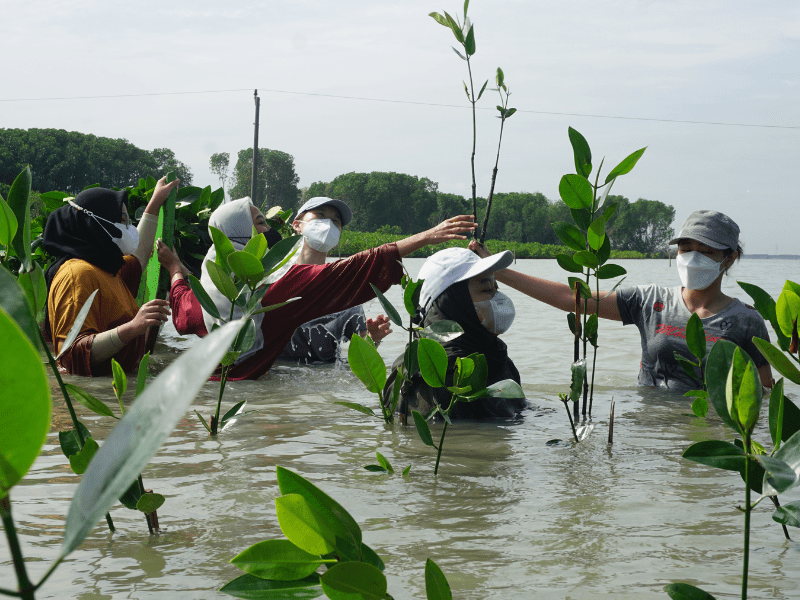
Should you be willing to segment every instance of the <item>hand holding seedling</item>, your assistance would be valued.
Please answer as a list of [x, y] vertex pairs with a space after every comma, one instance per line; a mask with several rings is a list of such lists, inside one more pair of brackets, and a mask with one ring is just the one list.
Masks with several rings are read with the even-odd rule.
[[189, 270], [181, 261], [174, 249], [174, 247], [171, 249], [166, 246], [160, 238], [157, 242], [157, 254], [159, 263], [169, 272], [171, 281], [173, 283], [175, 279], [179, 274], [183, 279], [189, 275]]
[[143, 334], [152, 326], [158, 326], [167, 321], [170, 315], [169, 303], [165, 300], [155, 299], [144, 304], [139, 310], [134, 318], [130, 321], [118, 327], [118, 334], [121, 341], [127, 344], [136, 337]]
[[167, 184], [166, 180], [166, 175], [157, 181], [153, 194], [144, 212], [157, 215], [160, 209], [164, 204], [172, 191], [177, 187], [180, 181], [179, 179], [175, 179]]

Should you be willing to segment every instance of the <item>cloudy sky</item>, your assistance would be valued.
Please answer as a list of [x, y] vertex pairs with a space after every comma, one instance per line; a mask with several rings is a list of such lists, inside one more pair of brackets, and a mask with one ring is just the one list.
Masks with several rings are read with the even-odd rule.
[[[393, 171], [431, 178], [443, 192], [470, 194], [471, 117], [462, 85], [467, 65], [450, 50], [456, 39], [427, 15], [433, 10], [463, 14], [463, 4], [378, 0], [188, 1], [3, 0], [0, 11], [4, 25], [0, 43], [5, 84], [0, 92], [0, 128], [59, 128], [127, 140], [143, 148], [169, 147], [192, 168], [197, 185], [219, 184], [207, 167], [214, 152], [235, 153], [253, 144], [253, 88], [261, 95], [260, 145], [293, 154], [301, 187], [348, 172]], [[605, 172], [638, 147], [649, 147], [634, 171], [617, 182], [613, 191], [627, 197], [659, 200], [676, 208], [676, 229], [692, 209], [707, 208], [723, 211], [740, 223], [746, 252], [800, 254], [800, 194], [797, 183], [800, 154], [800, 1], [784, 0], [754, 3], [735, 0], [562, 2], [523, 0], [473, 0], [468, 13], [475, 25], [477, 51], [472, 61], [477, 86], [503, 67], [517, 113], [506, 124], [496, 191], [538, 191], [555, 200], [560, 176], [574, 169], [566, 127], [573, 126], [585, 135], [592, 148], [595, 166], [606, 157]], [[497, 142], [496, 95], [487, 91], [478, 106], [478, 194], [487, 195]]]

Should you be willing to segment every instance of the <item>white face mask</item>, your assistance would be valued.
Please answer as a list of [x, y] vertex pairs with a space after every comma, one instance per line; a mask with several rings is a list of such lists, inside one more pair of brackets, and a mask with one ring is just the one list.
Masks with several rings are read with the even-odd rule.
[[[139, 241], [139, 237], [138, 230], [131, 224], [125, 225], [108, 220], [95, 214], [91, 211], [78, 205], [71, 200], [67, 200], [71, 206], [93, 218], [109, 236], [114, 243], [119, 247], [123, 255], [133, 254], [138, 247]], [[110, 234], [100, 222], [100, 220], [107, 222], [116, 227], [122, 234], [122, 238], [116, 238]]]
[[676, 261], [679, 276], [683, 287], [692, 290], [702, 290], [707, 288], [719, 277], [722, 272], [722, 263], [718, 263], [709, 257], [695, 251], [677, 254]]
[[491, 299], [474, 303], [477, 314], [482, 325], [489, 331], [497, 335], [505, 333], [511, 326], [515, 317], [515, 309], [512, 300], [507, 296], [501, 292], [497, 291]]
[[306, 222], [302, 234], [306, 242], [311, 248], [320, 252], [326, 253], [338, 244], [341, 232], [331, 219], [315, 219]]

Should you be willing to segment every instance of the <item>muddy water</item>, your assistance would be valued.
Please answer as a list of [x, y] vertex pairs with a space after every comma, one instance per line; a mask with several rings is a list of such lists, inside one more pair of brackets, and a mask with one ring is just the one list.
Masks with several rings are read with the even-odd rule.
[[[146, 486], [168, 497], [159, 514], [162, 533], [149, 537], [144, 519], [118, 505], [111, 512], [119, 531], [112, 536], [101, 522], [44, 586], [36, 598], [123, 599], [224, 598], [215, 590], [240, 573], [227, 560], [257, 541], [281, 536], [275, 515], [276, 464], [298, 471], [342, 503], [363, 527], [365, 540], [385, 559], [390, 593], [396, 598], [424, 598], [424, 559], [433, 558], [445, 572], [458, 599], [593, 598], [666, 598], [661, 587], [672, 581], [690, 581], [720, 598], [736, 597], [741, 574], [742, 483], [739, 477], [682, 460], [681, 451], [697, 440], [732, 438], [716, 418], [696, 419], [682, 397], [635, 386], [640, 348], [636, 328], [602, 322], [593, 432], [579, 446], [548, 441], [570, 439], [569, 423], [556, 394], [568, 386], [571, 341], [564, 314], [505, 289], [516, 303], [517, 321], [505, 337], [532, 407], [519, 421], [457, 424], [448, 431], [439, 477], [432, 477], [435, 456], [411, 428], [393, 427], [333, 404], [339, 400], [375, 405], [375, 400], [345, 368], [280, 365], [260, 381], [229, 383], [225, 405], [244, 399], [255, 413], [239, 419], [213, 440], [190, 411], [143, 473]], [[14, 512], [32, 577], [38, 579], [58, 553], [69, 501], [78, 482], [58, 449], [55, 432], [31, 472], [13, 492]], [[750, 581], [751, 597], [800, 598], [800, 544], [785, 541], [765, 502], [753, 515]], [[785, 278], [800, 278], [800, 261], [743, 260], [736, 269], [736, 278], [759, 284], [776, 297]], [[663, 261], [624, 261], [631, 283], [677, 283], [677, 273]], [[378, 449], [399, 471], [413, 464], [409, 479], [366, 472], [362, 465], [373, 463]], [[189, 343], [166, 333], [155, 360], [158, 371]], [[519, 270], [549, 278], [564, 279], [554, 261], [519, 261]], [[104, 440], [113, 423], [81, 410], [81, 416], [95, 436]], [[0, 543], [0, 587], [15, 586], [7, 546]], [[207, 415], [213, 411], [217, 389], [208, 383], [192, 407]], [[379, 347], [387, 363], [401, 352], [405, 339], [396, 332]], [[78, 382], [114, 406], [108, 378]], [[607, 444], [609, 401], [613, 396], [617, 407], [613, 447]], [[729, 293], [746, 298], [732, 279], [724, 285]], [[798, 386], [789, 386], [789, 394], [800, 404]], [[377, 302], [366, 306], [370, 316], [380, 312]], [[406, 261], [414, 274], [422, 261]], [[770, 437], [763, 428], [757, 437], [765, 444]], [[800, 499], [796, 489], [784, 501]]]

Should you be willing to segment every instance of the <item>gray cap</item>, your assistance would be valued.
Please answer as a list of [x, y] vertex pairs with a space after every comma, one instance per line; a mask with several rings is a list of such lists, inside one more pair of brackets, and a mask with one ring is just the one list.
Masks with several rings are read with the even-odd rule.
[[302, 205], [298, 211], [298, 215], [318, 207], [325, 205], [329, 205], [335, 207], [340, 213], [342, 220], [342, 226], [345, 226], [352, 221], [352, 211], [346, 203], [340, 200], [326, 197], [315, 197], [310, 199]]
[[728, 249], [736, 250], [739, 244], [739, 226], [731, 219], [722, 213], [709, 210], [698, 210], [691, 213], [684, 222], [678, 235], [668, 243], [676, 244], [682, 239], [690, 239], [698, 241], [712, 248], [719, 249]]

